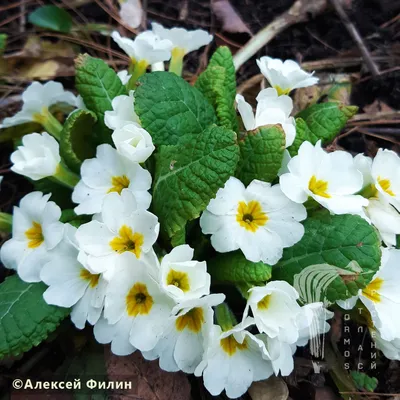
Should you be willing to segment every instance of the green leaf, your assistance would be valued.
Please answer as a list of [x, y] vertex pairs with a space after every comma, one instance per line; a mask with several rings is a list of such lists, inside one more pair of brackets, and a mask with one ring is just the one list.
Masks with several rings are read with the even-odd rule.
[[11, 214], [0, 212], [0, 232], [7, 233], [11, 233], [12, 231], [12, 221], [13, 219]]
[[5, 51], [8, 37], [8, 35], [4, 33], [1, 33], [0, 36], [0, 56], [3, 55], [4, 51]]
[[179, 145], [169, 146], [162, 146], [156, 156], [156, 170], [153, 189], [153, 210], [160, 220], [161, 232], [169, 238], [177, 237], [172, 242], [181, 242], [186, 223], [198, 217], [207, 206], [210, 200], [214, 198], [219, 188], [223, 187], [228, 178], [234, 174], [239, 156], [239, 151], [236, 141], [236, 134], [228, 129], [214, 125], [183, 143]]
[[212, 107], [205, 97], [195, 88], [189, 85], [186, 81], [174, 74], [165, 71], [146, 74], [139, 79], [137, 90], [135, 92], [135, 110], [141, 121], [142, 126], [151, 134], [155, 145], [174, 145], [179, 143], [189, 137], [195, 137], [216, 121], [215, 113]]
[[43, 28], [65, 33], [70, 33], [72, 26], [72, 18], [66, 10], [53, 5], [47, 5], [39, 8], [34, 11], [29, 15], [28, 20], [31, 23], [35, 25]]
[[53, 201], [62, 209], [74, 208], [77, 205], [72, 202], [71, 195], [71, 191], [70, 189], [55, 182], [48, 178], [44, 178], [36, 181], [31, 181], [35, 189], [44, 193], [44, 194], [51, 193], [50, 201]]
[[[284, 280], [293, 285], [295, 276], [304, 271], [307, 267], [325, 264], [344, 270], [343, 273], [339, 273], [326, 289], [326, 296], [329, 301], [344, 300], [356, 294], [359, 288], [363, 288], [369, 283], [379, 267], [381, 258], [380, 241], [377, 231], [362, 218], [355, 215], [330, 215], [326, 213], [318, 213], [304, 221], [305, 233], [301, 241], [290, 248], [284, 250], [282, 259], [273, 268], [273, 279]], [[355, 265], [361, 269], [361, 273], [355, 273]]]
[[0, 284], [0, 359], [5, 357], [18, 355], [29, 350], [34, 346], [38, 345], [48, 337], [49, 333], [53, 332], [64, 318], [69, 315], [70, 309], [48, 305], [44, 300], [42, 296], [47, 287], [42, 283], [26, 283], [19, 279], [18, 275], [13, 275]]
[[219, 282], [220, 283], [249, 283], [253, 284], [260, 283], [267, 281], [271, 278], [271, 271], [272, 269], [270, 265], [259, 262], [255, 263], [247, 260], [241, 251], [236, 251], [227, 253], [219, 254], [207, 262], [208, 270], [213, 279], [213, 283]]
[[280, 125], [267, 125], [248, 132], [244, 139], [239, 141], [240, 153], [240, 158], [236, 172], [236, 176], [247, 186], [253, 179], [257, 179], [268, 182], [272, 182], [277, 176], [279, 170], [282, 164], [285, 147], [285, 133]]
[[354, 382], [359, 390], [365, 390], [369, 392], [374, 392], [378, 384], [378, 382], [377, 378], [368, 376], [366, 373], [363, 373], [358, 371], [352, 370], [354, 371], [350, 371], [350, 374], [354, 381]]
[[93, 111], [97, 118], [97, 122], [93, 131], [97, 133], [96, 138], [97, 143], [112, 143], [111, 136], [112, 131], [104, 124], [104, 115], [106, 111], [112, 110], [111, 101], [117, 96], [127, 94], [124, 86], [113, 69], [109, 68], [105, 62], [99, 59], [93, 58], [86, 54], [78, 57], [76, 61], [76, 86], [79, 93], [82, 97], [86, 106], [89, 110]]
[[195, 85], [205, 96], [213, 106], [216, 111], [219, 124], [235, 131], [238, 131], [238, 125], [236, 112], [234, 104], [236, 93], [236, 75], [231, 52], [225, 45], [218, 48], [212, 57], [206, 70], [198, 78]]
[[292, 156], [296, 155], [300, 146], [304, 141], [308, 141], [314, 144], [320, 139], [324, 145], [336, 137], [344, 127], [349, 119], [357, 113], [359, 107], [353, 106], [346, 106], [337, 102], [328, 102], [315, 104], [297, 114], [296, 123], [296, 138], [292, 146], [288, 148], [289, 151]]
[[88, 158], [93, 158], [95, 155], [95, 146], [93, 142], [92, 132], [92, 128], [98, 119], [95, 114], [89, 111], [83, 110], [76, 110], [69, 115], [63, 127], [60, 140], [60, 155], [65, 161], [68, 167], [74, 172], [79, 173], [82, 162], [83, 161]]

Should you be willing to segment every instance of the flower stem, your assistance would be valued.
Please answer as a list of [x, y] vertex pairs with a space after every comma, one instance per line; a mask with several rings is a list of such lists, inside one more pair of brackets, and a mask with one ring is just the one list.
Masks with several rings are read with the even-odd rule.
[[223, 303], [216, 306], [215, 311], [216, 320], [218, 324], [219, 326], [220, 324], [222, 331], [226, 331], [230, 330], [233, 326], [237, 324], [236, 318], [235, 317], [229, 307], [226, 303]]
[[146, 60], [140, 60], [140, 61], [136, 63], [134, 68], [132, 72], [132, 75], [127, 85], [128, 92], [130, 90], [135, 90], [137, 81], [141, 76], [145, 74], [148, 64]]
[[0, 212], [0, 231], [2, 232], [11, 233], [12, 231], [12, 215], [7, 213]]
[[183, 63], [183, 59], [185, 55], [185, 53], [184, 49], [178, 48], [174, 48], [171, 53], [172, 54], [171, 59], [169, 66], [169, 72], [175, 73], [176, 75], [180, 76], [182, 75]]
[[47, 132], [52, 135], [58, 140], [60, 140], [60, 137], [63, 126], [51, 113], [47, 107], [43, 107], [41, 113], [38, 113], [34, 114], [33, 119], [34, 121], [39, 123], [45, 128], [46, 132]]
[[50, 177], [50, 178], [58, 183], [71, 189], [73, 189], [79, 181], [80, 177], [67, 168], [67, 166], [62, 162], [60, 162], [56, 174]]

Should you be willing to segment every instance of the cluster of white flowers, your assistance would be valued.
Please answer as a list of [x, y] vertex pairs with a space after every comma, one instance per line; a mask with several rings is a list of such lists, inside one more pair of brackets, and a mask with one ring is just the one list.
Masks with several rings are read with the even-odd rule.
[[[154, 249], [160, 228], [157, 216], [150, 212], [152, 176], [144, 165], [155, 149], [151, 135], [143, 128], [135, 111], [134, 92], [112, 99], [112, 110], [105, 112], [104, 122], [112, 131], [113, 146], [104, 143], [97, 147], [96, 157], [82, 162], [80, 181], [73, 185], [72, 199], [76, 204], [75, 213], [92, 215], [92, 220], [77, 227], [60, 222], [61, 209], [40, 192], [28, 193], [14, 209], [12, 238], [1, 247], [1, 260], [6, 267], [15, 270], [25, 282], [43, 282], [48, 285], [43, 297], [48, 304], [72, 308], [71, 319], [78, 329], [83, 329], [87, 321], [94, 326], [94, 334], [99, 343], [111, 343], [111, 350], [118, 355], [127, 355], [139, 349], [148, 360], [159, 359], [160, 367], [167, 371], [181, 371], [203, 377], [206, 388], [215, 396], [225, 390], [229, 398], [241, 396], [254, 381], [265, 379], [274, 374], [289, 375], [293, 369], [293, 355], [297, 347], [306, 345], [309, 340], [330, 330], [327, 321], [333, 314], [321, 303], [300, 304], [298, 292], [285, 281], [274, 281], [249, 289], [241, 323], [237, 323], [224, 304], [225, 294], [211, 292], [211, 281], [206, 262], [194, 260], [194, 250], [187, 245], [180, 245], [159, 259]], [[333, 214], [358, 214], [377, 228], [386, 246], [381, 268], [372, 281], [350, 304], [360, 299], [371, 313], [371, 330], [375, 332], [378, 345], [389, 358], [400, 359], [400, 322], [391, 316], [400, 302], [397, 288], [400, 278], [396, 268], [400, 258], [400, 250], [391, 249], [400, 233], [400, 158], [392, 151], [380, 150], [373, 160], [362, 155], [354, 157], [343, 151], [328, 153], [317, 143], [304, 142], [293, 159], [286, 153], [284, 169], [275, 185], [254, 179], [247, 187], [238, 179], [232, 176], [210, 202], [200, 218], [202, 233], [211, 235], [211, 243], [215, 250], [222, 253], [240, 250], [248, 261], [274, 265], [282, 258], [283, 250], [299, 242], [304, 234], [303, 220], [307, 218], [306, 202], [318, 203]], [[295, 120], [291, 115], [293, 104], [288, 94], [294, 89], [315, 84], [318, 80], [304, 71], [293, 61], [282, 61], [264, 57], [257, 62], [271, 87], [258, 93], [256, 114], [240, 94], [235, 98], [246, 131], [268, 124], [281, 124], [286, 136], [286, 148], [293, 144], [296, 134]], [[179, 28], [167, 29], [153, 23], [153, 32], [143, 32], [133, 41], [114, 32], [112, 36], [121, 48], [138, 64], [148, 65], [165, 61], [177, 54], [182, 58], [187, 53], [209, 43], [213, 37], [203, 31], [189, 32]], [[11, 157], [12, 170], [35, 180], [65, 174], [56, 139], [45, 132], [27, 135]], [[43, 85], [34, 82], [23, 95], [24, 104], [21, 113], [4, 121], [4, 126], [30, 121], [43, 122], [44, 114], [48, 119], [49, 107], [58, 102], [65, 102], [76, 107], [84, 107], [83, 102], [54, 82]], [[230, 317], [215, 321], [214, 308], [225, 311]], [[126, 70], [118, 75], [125, 84], [130, 78]], [[255, 326], [259, 334], [250, 333]]]

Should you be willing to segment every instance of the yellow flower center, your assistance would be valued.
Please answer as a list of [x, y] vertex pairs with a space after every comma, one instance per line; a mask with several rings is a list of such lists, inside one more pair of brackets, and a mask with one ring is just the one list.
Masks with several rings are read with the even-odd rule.
[[144, 236], [140, 233], [134, 233], [130, 227], [123, 225], [119, 231], [119, 237], [115, 237], [110, 241], [110, 245], [113, 250], [119, 253], [122, 253], [126, 251], [129, 251], [135, 254], [138, 259], [140, 257], [141, 253], [142, 246], [144, 242]]
[[326, 198], [330, 198], [331, 196], [327, 193], [328, 187], [328, 181], [318, 180], [317, 179], [315, 175], [313, 175], [310, 180], [309, 183], [309, 190], [316, 195]]
[[384, 281], [380, 278], [376, 278], [371, 282], [362, 290], [362, 294], [370, 300], [375, 303], [379, 303], [381, 299], [381, 297], [379, 293], [380, 288], [381, 288]]
[[188, 274], [184, 272], [178, 271], [171, 269], [168, 274], [166, 280], [167, 285], [173, 285], [179, 288], [184, 292], [186, 292], [190, 290], [190, 286]]
[[147, 286], [143, 283], [138, 282], [131, 288], [126, 297], [126, 309], [129, 316], [145, 315], [149, 314], [150, 311], [153, 305], [153, 299], [149, 293], [148, 294]]
[[89, 281], [89, 286], [93, 288], [95, 288], [98, 284], [100, 278], [100, 274], [91, 274], [88, 270], [84, 269], [81, 269], [80, 276], [80, 278], [86, 281]]
[[256, 232], [259, 227], [263, 226], [267, 223], [268, 219], [267, 214], [263, 212], [261, 205], [258, 201], [253, 200], [248, 203], [241, 201], [238, 206], [237, 212], [236, 219], [239, 225], [252, 232]]
[[388, 194], [393, 197], [395, 196], [395, 193], [390, 189], [391, 185], [391, 183], [389, 179], [383, 179], [379, 176], [377, 179], [378, 182], [382, 189]]
[[32, 248], [31, 249], [39, 247], [44, 241], [44, 236], [43, 236], [41, 224], [38, 223], [34, 221], [33, 220], [32, 227], [28, 229], [25, 233], [26, 238], [27, 236], [28, 242], [28, 248]]
[[225, 352], [230, 356], [233, 356], [236, 352], [238, 350], [243, 350], [247, 349], [248, 346], [245, 338], [242, 344], [241, 344], [235, 339], [233, 335], [229, 336], [220, 340], [220, 345]]
[[257, 308], [263, 310], [265, 310], [269, 308], [271, 300], [271, 295], [265, 295], [257, 304]]
[[187, 327], [191, 332], [198, 333], [201, 329], [202, 325], [205, 321], [203, 309], [198, 307], [192, 309], [185, 314], [177, 318], [175, 323], [177, 331], [183, 331]]
[[274, 88], [276, 89], [278, 96], [284, 95], [288, 95], [289, 94], [291, 90], [290, 88], [284, 89], [282, 89], [279, 85], [275, 85]]
[[121, 193], [123, 189], [128, 188], [130, 184], [130, 180], [129, 179], [126, 175], [121, 175], [123, 176], [113, 176], [111, 180], [112, 186], [107, 193], [116, 192], [119, 194]]

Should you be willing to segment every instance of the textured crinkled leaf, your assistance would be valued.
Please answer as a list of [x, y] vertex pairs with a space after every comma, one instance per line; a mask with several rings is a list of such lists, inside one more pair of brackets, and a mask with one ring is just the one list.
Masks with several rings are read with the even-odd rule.
[[285, 133], [280, 125], [267, 125], [248, 132], [244, 138], [239, 141], [240, 157], [236, 173], [236, 177], [240, 179], [246, 186], [254, 179], [271, 182], [275, 179], [282, 164], [285, 147]]
[[68, 166], [75, 172], [79, 173], [82, 162], [88, 158], [94, 158], [96, 147], [93, 141], [92, 128], [97, 120], [96, 115], [92, 112], [85, 110], [77, 110], [69, 115], [63, 127], [60, 140], [60, 154]]
[[282, 279], [293, 285], [294, 276], [299, 273], [308, 266], [320, 264], [328, 264], [344, 270], [351, 270], [351, 262], [356, 262], [363, 272], [357, 274], [342, 275], [333, 280], [327, 289], [326, 293], [328, 301], [344, 300], [356, 294], [359, 288], [363, 288], [369, 283], [379, 267], [381, 258], [380, 240], [376, 230], [366, 221], [357, 215], [330, 215], [326, 213], [320, 213], [304, 221], [305, 233], [301, 241], [290, 248], [284, 250], [282, 259], [273, 268], [273, 279]]
[[349, 372], [353, 380], [359, 390], [366, 390], [369, 392], [373, 392], [376, 388], [378, 384], [378, 382], [377, 378], [368, 376], [367, 374], [359, 371], [354, 370]]
[[151, 134], [153, 141], [156, 145], [175, 145], [189, 137], [195, 136], [199, 134], [216, 121], [215, 113], [211, 105], [201, 92], [187, 83], [185, 80], [172, 73], [162, 71], [146, 74], [139, 79], [138, 87], [135, 92], [135, 110], [141, 121], [142, 126]]
[[214, 198], [219, 188], [223, 187], [228, 178], [234, 174], [239, 156], [239, 150], [236, 141], [236, 134], [228, 129], [214, 125], [182, 144], [171, 146], [162, 146], [156, 156], [156, 170], [153, 188], [153, 211], [158, 217], [161, 224], [161, 232], [169, 238], [176, 237], [180, 243], [187, 222], [198, 217], [207, 206], [210, 200]]
[[[292, 156], [296, 155], [301, 143], [306, 140], [314, 144], [319, 140], [321, 140], [323, 144], [331, 141], [337, 136], [344, 127], [348, 120], [357, 113], [359, 107], [353, 106], [347, 106], [337, 102], [328, 102], [315, 104], [302, 111], [296, 115], [296, 138], [292, 146], [290, 146], [288, 150]], [[299, 120], [300, 117], [303, 121]]]
[[115, 96], [126, 94], [126, 90], [114, 70], [109, 67], [103, 60], [91, 57], [85, 54], [78, 57], [76, 61], [76, 87], [79, 93], [82, 97], [85, 104], [88, 109], [94, 112], [98, 120], [95, 129], [97, 143], [112, 143], [111, 136], [112, 131], [104, 124], [104, 116], [105, 112], [112, 109], [111, 103]]
[[207, 262], [208, 271], [212, 276], [214, 282], [245, 283], [260, 283], [267, 281], [271, 278], [271, 266], [260, 262], [255, 263], [247, 260], [241, 251], [235, 251], [218, 255]]
[[19, 279], [18, 275], [13, 275], [0, 284], [0, 359], [9, 356], [14, 356], [29, 350], [34, 346], [38, 345], [48, 337], [49, 333], [53, 332], [59, 324], [69, 314], [70, 309], [48, 305], [44, 300], [42, 296], [47, 287], [42, 283], [26, 283]]
[[216, 110], [218, 120], [218, 124], [238, 132], [238, 127], [236, 111], [234, 106], [236, 91], [236, 81], [235, 70], [230, 50], [224, 46], [218, 48], [211, 59], [208, 67], [198, 78], [195, 85], [206, 97]]

